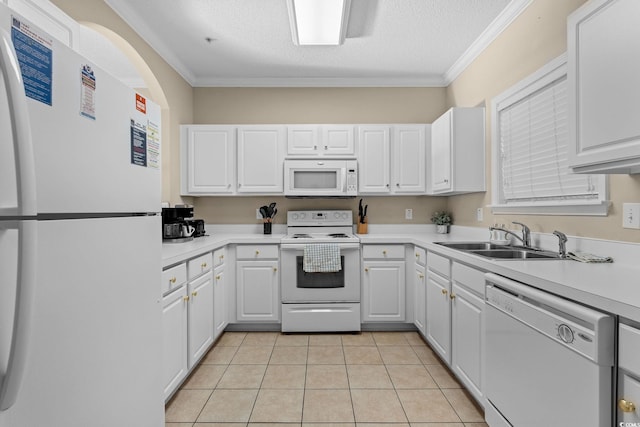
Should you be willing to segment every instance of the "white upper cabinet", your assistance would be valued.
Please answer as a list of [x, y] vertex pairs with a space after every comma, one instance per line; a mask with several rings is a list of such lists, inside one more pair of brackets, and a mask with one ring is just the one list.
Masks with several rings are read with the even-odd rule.
[[427, 130], [431, 126], [418, 124], [384, 126], [376, 125], [364, 125], [359, 127], [358, 138], [359, 186], [359, 194], [425, 194], [426, 178], [426, 151], [428, 144]]
[[640, 3], [636, 0], [591, 0], [568, 17], [568, 50], [569, 130], [570, 146], [575, 145], [569, 152], [569, 162], [574, 172], [593, 173], [640, 173], [640, 115], [640, 57], [637, 53], [640, 49]]
[[273, 125], [238, 126], [238, 182], [237, 189], [238, 193], [268, 193], [272, 194], [283, 193], [283, 168], [286, 134], [285, 126]]
[[195, 196], [221, 194], [234, 194], [236, 186], [235, 181], [236, 161], [235, 157], [236, 135], [235, 127], [231, 126], [205, 125], [187, 125], [181, 127], [181, 194]]
[[431, 127], [431, 138], [430, 163], [428, 168], [430, 172], [428, 193], [443, 195], [485, 191], [485, 123], [484, 108], [460, 108], [456, 107], [449, 110], [435, 121]]
[[370, 193], [375, 193], [386, 194], [390, 192], [390, 127], [379, 125], [366, 125], [359, 127], [358, 134], [358, 151], [359, 193], [363, 194]]
[[424, 194], [426, 186], [426, 149], [428, 142], [426, 139], [426, 129], [431, 126], [419, 125], [400, 125], [394, 127], [392, 143], [393, 147], [393, 191], [399, 193]]
[[311, 157], [320, 156], [343, 157], [355, 157], [354, 129], [354, 125], [289, 125], [287, 128], [287, 156], [296, 157]]

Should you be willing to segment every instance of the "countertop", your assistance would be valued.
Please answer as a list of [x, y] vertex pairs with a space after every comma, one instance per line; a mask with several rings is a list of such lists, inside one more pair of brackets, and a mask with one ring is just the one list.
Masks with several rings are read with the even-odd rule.
[[[361, 244], [412, 244], [482, 270], [492, 272], [586, 305], [636, 321], [640, 323], [640, 266], [636, 264], [587, 264], [569, 260], [491, 260], [457, 250], [444, 247], [433, 242], [440, 241], [481, 241], [486, 240], [476, 234], [439, 234], [430, 232], [408, 233], [359, 234]], [[284, 234], [267, 235], [250, 233], [230, 233], [198, 238], [191, 242], [175, 244], [163, 244], [163, 267], [167, 267], [211, 250], [215, 250], [228, 244], [278, 244]]]

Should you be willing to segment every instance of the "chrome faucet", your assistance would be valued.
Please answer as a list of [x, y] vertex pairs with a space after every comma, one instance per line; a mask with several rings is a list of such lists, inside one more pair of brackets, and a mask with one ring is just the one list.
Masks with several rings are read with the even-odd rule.
[[498, 230], [510, 235], [511, 235], [517, 239], [521, 242], [523, 246], [527, 247], [531, 247], [530, 229], [526, 225], [519, 222], [514, 221], [513, 224], [522, 225], [522, 237], [518, 236], [518, 235], [511, 231], [501, 227], [489, 227], [490, 231]]
[[566, 258], [567, 254], [566, 253], [566, 248], [567, 236], [563, 233], [557, 230], [552, 233], [557, 236], [559, 240], [559, 254], [560, 258]]

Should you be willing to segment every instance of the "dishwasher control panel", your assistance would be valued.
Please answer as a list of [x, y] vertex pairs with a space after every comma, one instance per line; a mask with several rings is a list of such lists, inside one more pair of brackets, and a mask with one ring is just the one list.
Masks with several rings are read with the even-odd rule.
[[[609, 323], [607, 319], [611, 320], [610, 316], [571, 302], [512, 281], [506, 284], [487, 281], [486, 288], [486, 300], [488, 305], [505, 313], [517, 320], [593, 361], [607, 363], [613, 357], [607, 348], [605, 340], [613, 334], [604, 334], [598, 330]], [[512, 284], [529, 288], [521, 290], [511, 285]]]

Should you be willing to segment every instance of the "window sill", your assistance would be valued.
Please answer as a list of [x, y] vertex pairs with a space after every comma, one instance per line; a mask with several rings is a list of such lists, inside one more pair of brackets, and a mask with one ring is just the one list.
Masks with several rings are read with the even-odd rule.
[[526, 214], [531, 215], [586, 216], [607, 216], [611, 201], [598, 201], [593, 203], [576, 205], [563, 204], [535, 205], [489, 205], [493, 214]]

